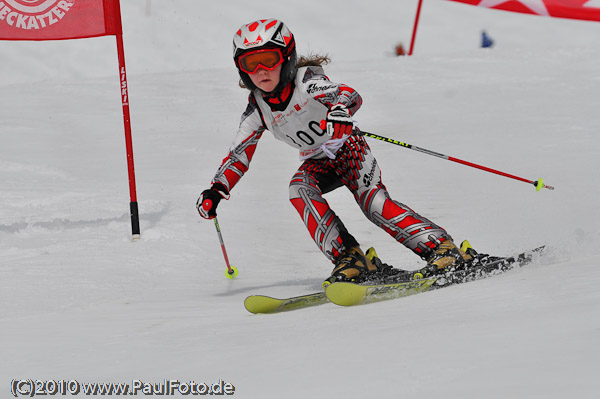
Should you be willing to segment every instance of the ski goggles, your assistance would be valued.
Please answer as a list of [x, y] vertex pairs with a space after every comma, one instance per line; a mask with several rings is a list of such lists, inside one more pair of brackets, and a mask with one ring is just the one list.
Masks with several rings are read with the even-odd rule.
[[280, 49], [261, 49], [246, 53], [240, 56], [238, 60], [239, 66], [242, 71], [249, 74], [253, 74], [257, 72], [260, 67], [270, 71], [275, 69], [278, 66], [283, 63], [284, 59]]

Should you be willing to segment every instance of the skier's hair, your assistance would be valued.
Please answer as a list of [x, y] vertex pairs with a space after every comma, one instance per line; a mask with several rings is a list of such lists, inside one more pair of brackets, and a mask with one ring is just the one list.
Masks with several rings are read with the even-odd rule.
[[328, 55], [310, 54], [307, 56], [300, 56], [297, 63], [298, 68], [302, 67], [311, 66], [321, 66], [329, 64], [331, 60]]
[[[298, 68], [310, 66], [321, 66], [329, 64], [331, 60], [328, 55], [310, 54], [306, 56], [300, 56], [297, 62], [297, 66]], [[248, 87], [244, 85], [243, 81], [240, 78], [239, 82], [239, 86], [244, 89], [248, 89]]]

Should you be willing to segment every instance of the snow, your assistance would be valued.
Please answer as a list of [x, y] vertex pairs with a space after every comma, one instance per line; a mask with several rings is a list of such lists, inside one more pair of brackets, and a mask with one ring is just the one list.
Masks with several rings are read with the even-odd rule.
[[[166, 379], [212, 383], [221, 379], [234, 385], [238, 398], [508, 398], [596, 398], [600, 335], [600, 237], [599, 184], [600, 79], [598, 47], [600, 24], [523, 15], [440, 1], [424, 2], [414, 57], [394, 57], [390, 55], [398, 40], [408, 46], [417, 2], [306, 1], [297, 6], [263, 0], [222, 2], [125, 0], [122, 5], [142, 239], [132, 243], [128, 207], [129, 197], [114, 37], [52, 42], [0, 42], [0, 182], [0, 386], [6, 398], [11, 379], [74, 380], [81, 382], [160, 382]], [[357, 116], [362, 129], [530, 179], [542, 178], [557, 190], [536, 192], [533, 186], [377, 141], [371, 144], [391, 195], [446, 228], [459, 241], [466, 238], [481, 252], [503, 254], [547, 244], [546, 255], [533, 265], [497, 277], [403, 299], [350, 308], [328, 305], [275, 315], [251, 315], [243, 308], [243, 298], [254, 293], [282, 297], [318, 291], [332, 268], [317, 249], [288, 199], [288, 181], [299, 165], [296, 151], [264, 135], [249, 171], [219, 209], [219, 220], [231, 262], [240, 270], [234, 281], [224, 278], [225, 265], [213, 223], [198, 217], [194, 201], [209, 183], [234, 136], [246, 100], [231, 60], [231, 36], [238, 26], [254, 19], [273, 16], [283, 19], [296, 35], [300, 53], [330, 53], [329, 77], [358, 89], [366, 103]], [[420, 260], [366, 220], [347, 191], [339, 189], [326, 198], [364, 248], [374, 245], [384, 261], [408, 268], [419, 268]], [[493, 49], [478, 49], [482, 29], [496, 41]]]

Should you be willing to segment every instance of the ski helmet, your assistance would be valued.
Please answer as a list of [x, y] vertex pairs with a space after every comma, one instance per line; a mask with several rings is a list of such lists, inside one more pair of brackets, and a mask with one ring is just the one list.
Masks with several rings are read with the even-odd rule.
[[284, 23], [275, 19], [262, 19], [243, 25], [235, 34], [233, 40], [233, 57], [241, 79], [245, 86], [251, 90], [255, 90], [257, 87], [252, 82], [248, 74], [240, 69], [239, 57], [248, 52], [257, 50], [274, 48], [280, 50], [283, 60], [280, 78], [280, 82], [276, 90], [294, 79], [297, 71], [297, 59], [294, 36]]

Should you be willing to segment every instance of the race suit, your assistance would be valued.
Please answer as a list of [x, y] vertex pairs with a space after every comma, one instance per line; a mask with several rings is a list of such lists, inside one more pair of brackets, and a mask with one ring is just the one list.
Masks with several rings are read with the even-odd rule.
[[362, 104], [362, 99], [357, 91], [345, 85], [331, 82], [325, 75], [322, 67], [299, 67], [295, 80], [285, 87], [289, 94], [278, 99], [265, 99], [258, 89], [250, 94], [247, 109], [243, 114], [238, 132], [228, 155], [223, 161], [213, 180], [222, 184], [230, 191], [248, 169], [258, 142], [265, 130], [270, 131], [274, 137], [298, 149], [302, 163], [289, 184], [290, 201], [299, 213], [315, 243], [328, 259], [333, 261], [346, 250], [359, 244], [348, 231], [322, 195], [343, 185], [350, 190], [366, 217], [420, 257], [426, 260], [440, 243], [451, 238], [445, 230], [415, 212], [405, 205], [391, 199], [382, 181], [379, 166], [364, 138], [355, 127], [353, 134], [346, 138], [333, 140], [320, 128], [320, 122], [326, 118], [328, 110], [336, 104], [345, 104], [351, 116], [355, 114]]

